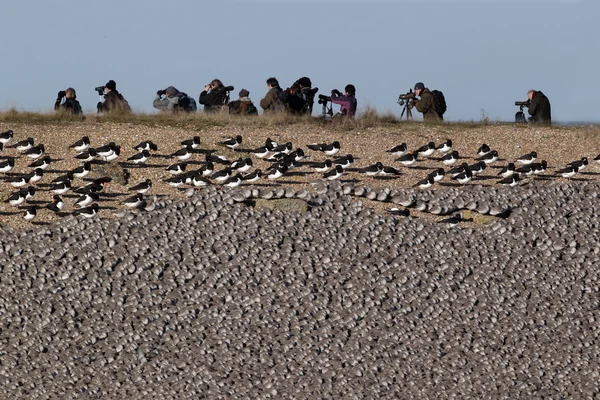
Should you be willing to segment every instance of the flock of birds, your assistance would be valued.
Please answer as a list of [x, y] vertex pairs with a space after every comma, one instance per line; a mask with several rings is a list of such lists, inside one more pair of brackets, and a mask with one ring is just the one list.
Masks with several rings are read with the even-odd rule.
[[[218, 184], [228, 187], [236, 187], [244, 183], [253, 183], [263, 179], [274, 181], [289, 174], [295, 168], [302, 165], [308, 165], [325, 180], [338, 180], [350, 170], [372, 177], [391, 179], [401, 174], [400, 169], [378, 162], [363, 168], [351, 168], [356, 159], [350, 154], [340, 156], [340, 142], [307, 144], [307, 149], [330, 157], [320, 161], [306, 161], [309, 157], [302, 148], [295, 148], [291, 142], [279, 144], [267, 137], [264, 146], [254, 149], [241, 149], [242, 137], [238, 135], [222, 141], [221, 145], [237, 152], [250, 154], [259, 159], [269, 162], [270, 166], [264, 171], [254, 168], [252, 157], [244, 157], [231, 161], [214, 150], [202, 149], [199, 135], [181, 142], [181, 148], [169, 156], [174, 162], [166, 168], [167, 177], [164, 182], [174, 187], [202, 187], [213, 184]], [[24, 207], [23, 218], [29, 222], [37, 216], [37, 206], [25, 204], [31, 201], [37, 190], [50, 190], [53, 194], [53, 200], [44, 207], [57, 215], [64, 214], [65, 202], [61, 197], [70, 192], [75, 194], [73, 214], [90, 218], [95, 216], [99, 209], [98, 202], [111, 178], [107, 177], [85, 180], [95, 163], [111, 163], [121, 156], [122, 147], [113, 142], [92, 148], [89, 137], [85, 136], [69, 146], [80, 166], [52, 180], [47, 189], [41, 188], [40, 182], [44, 177], [44, 173], [53, 161], [46, 153], [45, 144], [35, 144], [31, 137], [10, 144], [14, 139], [14, 132], [10, 130], [0, 133], [0, 173], [5, 175], [4, 180], [18, 190], [10, 195], [6, 201], [12, 207]], [[485, 169], [499, 161], [499, 153], [484, 143], [478, 148], [474, 164], [458, 163], [461, 158], [457, 150], [453, 150], [452, 141], [449, 139], [437, 146], [433, 141], [410, 152], [405, 142], [386, 151], [401, 164], [411, 169], [421, 158], [433, 159], [436, 152], [441, 156], [436, 158], [443, 166], [432, 170], [425, 177], [413, 186], [426, 190], [447, 177], [462, 185], [469, 183], [473, 178], [484, 173]], [[502, 167], [498, 174], [498, 184], [514, 187], [520, 184], [524, 178], [544, 174], [549, 168], [545, 160], [538, 161], [537, 152], [531, 151]], [[147, 204], [145, 195], [152, 189], [152, 180], [146, 179], [129, 188], [133, 195], [122, 201], [122, 205], [129, 208], [144, 208]], [[133, 147], [135, 154], [125, 160], [127, 165], [143, 167], [159, 148], [153, 141], [144, 141]], [[584, 157], [568, 164], [556, 173], [565, 178], [572, 178], [588, 165], [588, 159]], [[11, 174], [17, 159], [31, 160], [29, 174]], [[204, 154], [200, 169], [191, 169], [188, 161], [195, 154]], [[19, 152], [19, 156], [5, 156], [1, 154], [5, 147]], [[75, 187], [76, 180], [82, 180], [83, 184]], [[593, 159], [600, 163], [600, 154]]]

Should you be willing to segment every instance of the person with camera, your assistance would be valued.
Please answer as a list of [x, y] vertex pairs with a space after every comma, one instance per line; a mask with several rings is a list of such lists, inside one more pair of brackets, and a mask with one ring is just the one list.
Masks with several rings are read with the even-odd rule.
[[422, 82], [417, 82], [414, 87], [414, 91], [415, 95], [420, 97], [420, 99], [414, 98], [413, 103], [417, 110], [423, 114], [423, 121], [432, 122], [438, 122], [443, 120], [442, 116], [437, 112], [436, 101], [434, 95]]
[[551, 125], [551, 108], [549, 100], [541, 91], [531, 90], [527, 92], [528, 100], [528, 113], [531, 115], [530, 122], [540, 124], [544, 124]]
[[312, 88], [312, 83], [309, 77], [301, 77], [295, 82], [290, 89], [295, 97], [290, 100], [289, 107], [291, 111], [301, 115], [311, 115], [313, 108], [315, 95], [318, 91], [318, 88]]
[[348, 84], [345, 88], [345, 93], [343, 94], [337, 89], [332, 90], [331, 95], [331, 103], [336, 104], [341, 105], [339, 115], [340, 115], [346, 118], [352, 118], [355, 116], [357, 108], [357, 101], [355, 95], [356, 90], [354, 85]]
[[266, 83], [269, 90], [268, 91], [264, 98], [261, 99], [260, 104], [261, 107], [264, 111], [264, 113], [273, 113], [278, 112], [285, 111], [285, 105], [282, 99], [282, 90], [277, 79], [272, 77], [267, 79]]
[[177, 112], [191, 112], [196, 111], [196, 103], [194, 99], [190, 97], [185, 93], [178, 91], [174, 86], [170, 86], [165, 89], [157, 91], [153, 104], [154, 108], [166, 112], [174, 113]]
[[61, 111], [75, 115], [83, 115], [82, 110], [80, 103], [76, 99], [76, 93], [74, 88], [69, 88], [64, 91], [59, 91], [58, 94], [57, 99], [54, 105], [54, 111]]
[[218, 79], [213, 79], [209, 84], [205, 86], [204, 91], [202, 91], [199, 97], [199, 104], [204, 105], [204, 112], [208, 113], [212, 113], [220, 111], [223, 107], [228, 104], [229, 100], [227, 92], [229, 88], [229, 90], [233, 90], [233, 87], [225, 87], [222, 82]]
[[98, 102], [97, 107], [98, 113], [119, 112], [130, 112], [131, 109], [128, 103], [122, 95], [116, 88], [116, 82], [113, 80], [109, 80], [105, 86], [100, 86], [95, 88], [99, 95], [104, 96], [104, 102]]
[[243, 89], [239, 92], [239, 96], [238, 100], [233, 101], [229, 103], [229, 114], [244, 115], [258, 115], [258, 111], [249, 97], [249, 90]]

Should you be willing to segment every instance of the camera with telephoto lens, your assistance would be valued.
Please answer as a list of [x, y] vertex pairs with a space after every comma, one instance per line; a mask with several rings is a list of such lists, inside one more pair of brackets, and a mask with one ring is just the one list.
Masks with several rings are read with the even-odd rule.
[[330, 96], [322, 95], [318, 95], [318, 104], [326, 104], [331, 101], [331, 97]]
[[94, 89], [101, 97], [103, 95], [105, 90], [105, 86], [99, 86]]
[[400, 94], [398, 98], [397, 103], [402, 106], [408, 103], [409, 105], [410, 106], [416, 95], [415, 94], [411, 88], [408, 92], [404, 94]]

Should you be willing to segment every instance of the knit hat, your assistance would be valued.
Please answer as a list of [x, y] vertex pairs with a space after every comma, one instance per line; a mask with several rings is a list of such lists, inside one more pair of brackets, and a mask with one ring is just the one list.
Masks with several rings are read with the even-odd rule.
[[249, 91], [245, 89], [243, 89], [239, 92], [239, 96], [240, 98], [244, 97], [248, 97], [249, 95]]
[[116, 90], [116, 82], [113, 80], [109, 80], [108, 83], [106, 83], [105, 87], [108, 89], [112, 90]]
[[168, 96], [173, 96], [177, 94], [177, 89], [175, 87], [171, 86], [168, 86], [165, 91]]
[[425, 89], [425, 85], [421, 82], [419, 82], [415, 84], [414, 88], [415, 92], [417, 90], [423, 90]]

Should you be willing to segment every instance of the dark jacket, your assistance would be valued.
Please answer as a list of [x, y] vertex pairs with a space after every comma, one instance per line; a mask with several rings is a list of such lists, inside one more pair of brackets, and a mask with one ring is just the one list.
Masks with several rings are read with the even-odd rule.
[[229, 114], [248, 115], [258, 115], [258, 111], [252, 102], [248, 97], [243, 97], [239, 99], [229, 103]]
[[546, 124], [551, 125], [551, 108], [549, 100], [541, 91], [536, 91], [533, 95], [532, 99], [529, 104], [528, 111], [531, 116], [531, 122], [535, 123]]
[[61, 99], [57, 99], [54, 106], [54, 111], [64, 111], [71, 114], [76, 115], [83, 114], [81, 106], [79, 102], [74, 98], [69, 98], [65, 100], [65, 102], [61, 104]]
[[283, 90], [278, 86], [270, 89], [263, 99], [261, 99], [260, 104], [261, 108], [266, 112], [276, 112], [284, 110], [284, 106], [280, 98], [280, 94]]
[[421, 112], [423, 115], [423, 120], [431, 122], [442, 121], [442, 119], [437, 112], [435, 106], [435, 99], [433, 94], [427, 87], [420, 94], [421, 99], [415, 101], [415, 106], [418, 112]]
[[98, 112], [115, 112], [113, 111], [122, 112], [129, 112], [131, 111], [130, 107], [128, 103], [122, 95], [116, 90], [113, 90], [104, 95], [104, 102], [98, 102], [97, 107]]
[[226, 93], [219, 90], [220, 89], [216, 89], [209, 92], [206, 91], [202, 91], [199, 97], [199, 104], [204, 105], [204, 111], [208, 113], [217, 112], [223, 108], [221, 107], [227, 104], [227, 100]]
[[340, 113], [344, 116], [351, 118], [355, 116], [357, 107], [357, 101], [355, 96], [346, 96], [338, 92], [332, 92], [331, 99], [332, 103], [340, 105]]

